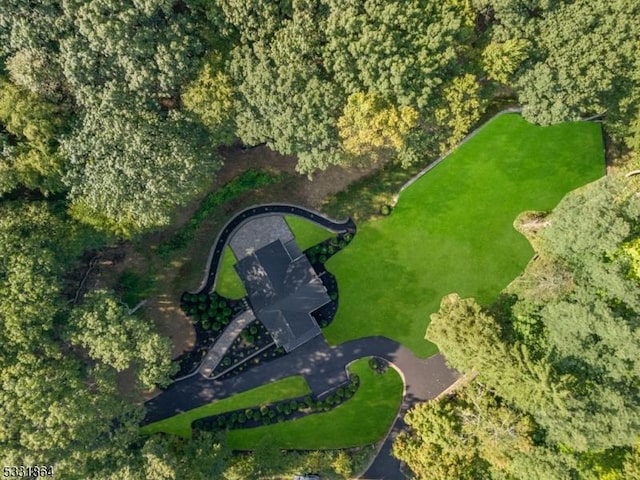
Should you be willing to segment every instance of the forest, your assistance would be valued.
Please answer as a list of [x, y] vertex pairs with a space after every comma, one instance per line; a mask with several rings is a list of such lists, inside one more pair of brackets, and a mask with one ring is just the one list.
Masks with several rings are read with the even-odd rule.
[[[204, 196], [223, 167], [223, 149], [261, 146], [296, 158], [297, 175], [310, 177], [334, 165], [345, 169], [406, 169], [423, 166], [454, 147], [481, 121], [506, 106], [519, 106], [527, 122], [545, 125], [596, 117], [602, 120], [607, 148], [608, 176], [566, 197], [553, 212], [527, 212], [516, 224], [536, 249], [536, 261], [489, 307], [454, 295], [445, 297], [426, 334], [469, 381], [456, 394], [411, 410], [406, 420], [411, 429], [397, 440], [396, 453], [418, 478], [574, 478], [614, 480], [640, 478], [640, 208], [638, 176], [626, 176], [640, 165], [640, 4], [635, 0], [122, 0], [3, 0], [0, 10], [0, 457], [5, 465], [56, 465], [56, 475], [63, 479], [266, 478], [318, 463], [346, 473], [359, 460], [342, 452], [275, 452], [266, 445], [250, 455], [231, 454], [222, 437], [202, 435], [191, 440], [139, 434], [142, 393], [168, 384], [177, 367], [171, 363], [171, 341], [126, 302], [116, 287], [85, 289], [75, 279], [93, 253], [117, 244], [136, 243], [174, 228], [177, 209]], [[124, 371], [134, 371], [130, 389], [124, 392], [118, 380]]]

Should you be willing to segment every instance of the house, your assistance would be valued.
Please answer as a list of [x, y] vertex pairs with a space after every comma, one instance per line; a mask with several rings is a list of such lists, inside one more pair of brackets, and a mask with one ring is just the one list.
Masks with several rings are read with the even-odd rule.
[[306, 256], [301, 251], [292, 236], [286, 234], [274, 240], [272, 236], [265, 245], [257, 245], [257, 249], [245, 249], [245, 256], [238, 261], [234, 268], [241, 279], [247, 292], [249, 302], [257, 319], [261, 321], [269, 331], [276, 344], [289, 352], [322, 333], [311, 313], [331, 301], [324, 286]]

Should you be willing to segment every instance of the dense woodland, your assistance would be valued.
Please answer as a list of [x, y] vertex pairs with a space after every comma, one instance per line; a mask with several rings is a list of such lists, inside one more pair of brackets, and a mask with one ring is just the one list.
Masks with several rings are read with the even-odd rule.
[[622, 163], [621, 171], [570, 196], [548, 217], [535, 217], [535, 235], [521, 222], [539, 257], [492, 307], [484, 310], [472, 300], [447, 296], [427, 333], [457, 369], [478, 376], [453, 397], [419, 407], [406, 417], [413, 430], [399, 439], [398, 454], [420, 478], [640, 478], [640, 377], [640, 244], [638, 182], [622, 174], [636, 166], [640, 144], [640, 6], [636, 0], [279, 0], [3, 0], [0, 10], [0, 451], [3, 464], [57, 464], [59, 479], [257, 478], [314, 462], [329, 465], [337, 474], [348, 475], [351, 458], [337, 453], [279, 455], [266, 445], [250, 456], [230, 457], [222, 439], [204, 436], [188, 441], [137, 434], [143, 408], [118, 389], [117, 374], [133, 366], [139, 390], [166, 385], [175, 368], [169, 361], [170, 344], [109, 289], [78, 293], [69, 276], [85, 252], [168, 227], [176, 207], [200, 196], [222, 165], [219, 146], [264, 144], [281, 153], [297, 156], [299, 173], [309, 175], [335, 164], [345, 167], [424, 164], [455, 145], [486, 114], [505, 104], [521, 105], [525, 119], [544, 125], [602, 114], [612, 160]]

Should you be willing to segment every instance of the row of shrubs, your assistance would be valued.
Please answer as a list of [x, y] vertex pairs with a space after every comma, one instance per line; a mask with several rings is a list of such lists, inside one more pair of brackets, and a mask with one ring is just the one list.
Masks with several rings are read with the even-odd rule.
[[234, 355], [226, 354], [214, 371], [214, 376], [218, 375], [236, 364], [237, 366], [225, 374], [221, 379], [226, 379], [245, 371], [252, 367], [280, 357], [286, 354], [285, 350], [281, 347], [277, 347], [275, 344], [265, 350], [248, 361], [246, 361], [246, 358], [269, 343], [265, 341], [262, 345], [252, 351], [245, 351], [239, 352]]
[[185, 247], [192, 239], [195, 233], [205, 219], [211, 216], [215, 209], [247, 192], [264, 186], [281, 182], [287, 177], [286, 173], [275, 174], [266, 170], [248, 170], [235, 178], [218, 189], [208, 194], [203, 200], [191, 219], [168, 240], [164, 242], [159, 246], [158, 251], [159, 255], [166, 255], [175, 250]]
[[346, 233], [333, 237], [318, 244], [310, 248], [305, 252], [313, 265], [318, 263], [323, 264], [333, 255], [348, 245], [351, 241], [354, 235], [346, 231]]
[[348, 383], [335, 389], [321, 399], [316, 399], [309, 395], [272, 403], [256, 407], [237, 410], [196, 420], [192, 425], [193, 429], [215, 431], [229, 429], [248, 428], [280, 422], [314, 413], [327, 412], [348, 400], [356, 393], [360, 384], [358, 375], [352, 374]]
[[204, 293], [196, 294], [188, 293], [184, 293], [181, 300], [181, 307], [187, 316], [192, 317], [193, 323], [200, 323], [205, 330], [221, 331], [230, 321], [232, 317], [244, 309], [241, 303], [227, 299], [215, 293], [208, 295]]

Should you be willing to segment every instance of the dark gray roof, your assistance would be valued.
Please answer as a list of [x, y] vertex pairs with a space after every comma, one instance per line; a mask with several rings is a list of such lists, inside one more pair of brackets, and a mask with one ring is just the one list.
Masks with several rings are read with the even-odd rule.
[[325, 288], [305, 255], [292, 259], [289, 252], [297, 253], [289, 244], [287, 249], [280, 240], [276, 240], [236, 263], [235, 269], [243, 282], [256, 317], [267, 327], [277, 344], [289, 352], [322, 332], [310, 313], [330, 301]]

